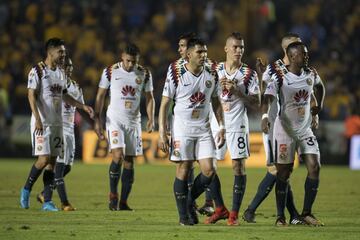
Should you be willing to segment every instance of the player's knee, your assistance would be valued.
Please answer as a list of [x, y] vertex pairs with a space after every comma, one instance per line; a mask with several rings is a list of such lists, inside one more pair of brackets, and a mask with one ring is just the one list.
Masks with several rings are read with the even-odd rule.
[[203, 169], [202, 172], [202, 174], [208, 178], [212, 178], [215, 174], [216, 173], [214, 168], [206, 168], [208, 169]]
[[240, 175], [244, 175], [246, 174], [245, 169], [245, 159], [236, 159], [238, 160], [233, 160], [233, 165], [232, 165], [234, 173], [234, 175], [238, 176]]

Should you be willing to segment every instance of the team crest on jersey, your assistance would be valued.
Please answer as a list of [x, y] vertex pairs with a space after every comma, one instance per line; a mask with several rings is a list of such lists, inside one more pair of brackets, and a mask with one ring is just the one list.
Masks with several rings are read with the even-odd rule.
[[140, 85], [142, 83], [142, 79], [140, 78], [136, 78], [135, 82]]
[[136, 91], [135, 88], [134, 88], [131, 86], [127, 85], [123, 87], [122, 92], [123, 95], [126, 96], [129, 94], [132, 96], [134, 96]]
[[42, 151], [42, 146], [38, 146], [37, 149], [38, 151]]
[[203, 104], [205, 101], [205, 94], [199, 91], [199, 92], [194, 93], [190, 98], [190, 100], [192, 104], [192, 106], [199, 104]]
[[304, 102], [308, 100], [309, 94], [306, 90], [302, 89], [303, 90], [298, 90], [300, 91], [296, 93], [294, 97], [295, 101], [299, 103], [302, 102]]
[[285, 160], [287, 157], [287, 145], [285, 144], [280, 144], [279, 147], [279, 153], [280, 153], [279, 157], [283, 160]]
[[310, 87], [312, 84], [312, 80], [313, 79], [309, 78], [307, 80], [306, 78], [306, 82]]
[[174, 156], [176, 157], [180, 157], [180, 152], [178, 150], [174, 150], [173, 153]]
[[208, 79], [205, 83], [205, 85], [207, 88], [211, 88], [212, 86], [212, 82], [209, 80]]
[[118, 139], [113, 139], [113, 142], [112, 140], [113, 144], [117, 144], [118, 143]]

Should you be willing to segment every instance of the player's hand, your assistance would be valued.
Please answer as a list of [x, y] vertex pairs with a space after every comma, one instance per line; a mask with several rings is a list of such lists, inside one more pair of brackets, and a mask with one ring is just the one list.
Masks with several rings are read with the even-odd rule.
[[216, 134], [215, 139], [215, 144], [217, 149], [219, 149], [224, 145], [226, 140], [225, 137], [225, 133], [226, 133], [225, 129], [222, 129]]
[[43, 126], [41, 120], [36, 120], [35, 123], [35, 135], [42, 135], [43, 133]]
[[100, 140], [104, 140], [105, 138], [104, 133], [103, 135], [103, 130], [102, 125], [99, 119], [95, 119], [95, 121], [94, 130]]
[[261, 58], [257, 58], [256, 61], [256, 71], [260, 74], [264, 73], [266, 69], [266, 64], [263, 63]]
[[160, 132], [160, 137], [159, 139], [158, 146], [164, 153], [168, 153], [169, 149], [169, 139], [166, 133], [162, 133], [162, 135]]
[[89, 115], [91, 119], [94, 119], [94, 109], [93, 111], [92, 107], [85, 105], [83, 105], [83, 109], [87, 114], [88, 112], [88, 116]]
[[147, 122], [146, 129], [148, 133], [150, 133], [154, 131], [155, 126], [154, 125], [154, 121], [151, 119], [150, 118]]
[[232, 81], [228, 79], [224, 78], [220, 80], [220, 83], [223, 90], [225, 89], [232, 93], [235, 91], [235, 82]]
[[321, 111], [321, 107], [319, 106], [312, 106], [310, 110], [312, 115], [314, 115], [312, 116], [316, 115]]
[[261, 128], [264, 133], [267, 134], [269, 130], [270, 126], [270, 125], [269, 121], [267, 117], [266, 117], [262, 119], [261, 124]]
[[318, 115], [313, 115], [312, 117], [311, 128], [314, 130], [318, 129], [319, 125], [319, 119]]

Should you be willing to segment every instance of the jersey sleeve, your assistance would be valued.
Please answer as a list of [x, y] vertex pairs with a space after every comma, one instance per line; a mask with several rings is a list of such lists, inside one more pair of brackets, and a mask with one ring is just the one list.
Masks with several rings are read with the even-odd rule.
[[168, 69], [167, 74], [167, 75], [164, 86], [162, 95], [166, 97], [173, 98], [174, 98], [175, 94], [176, 86], [177, 82], [174, 75], [175, 74], [172, 68], [173, 68], [173, 64], [171, 64]]
[[267, 65], [265, 72], [262, 74], [262, 81], [266, 83], [267, 85], [271, 80], [270, 69], [270, 65]]
[[322, 79], [321, 78], [315, 69], [313, 69], [314, 75], [314, 85], [318, 85], [318, 84], [322, 83]]
[[79, 87], [78, 88], [79, 94], [78, 99], [77, 99], [80, 103], [85, 104], [83, 93], [82, 89]]
[[38, 89], [39, 85], [39, 81], [40, 81], [38, 74], [35, 67], [31, 69], [28, 75], [28, 83], [27, 88], [30, 89], [36, 89], [34, 90]]
[[100, 88], [108, 89], [110, 87], [111, 75], [111, 69], [107, 68], [105, 69], [104, 69], [102, 74], [101, 77], [99, 85], [99, 89]]
[[145, 77], [145, 83], [144, 90], [145, 92], [149, 92], [153, 91], [153, 80], [151, 72], [148, 70], [146, 70]]
[[219, 96], [220, 88], [219, 80], [219, 76], [217, 72], [215, 72], [216, 75], [214, 83], [215, 85], [214, 84], [214, 89], [212, 94], [211, 97], [217, 97]]
[[279, 90], [279, 87], [277, 81], [273, 81], [269, 82], [269, 83], [266, 88], [264, 95], [271, 95], [276, 97], [277, 94]]
[[248, 87], [248, 94], [251, 95], [256, 95], [260, 93], [258, 77], [257, 73], [254, 71], [253, 70], [253, 75], [250, 79]]

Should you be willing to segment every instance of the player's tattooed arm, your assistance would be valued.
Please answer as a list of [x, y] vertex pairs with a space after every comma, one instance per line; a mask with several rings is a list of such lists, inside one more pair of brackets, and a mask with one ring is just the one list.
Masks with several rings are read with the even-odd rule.
[[154, 98], [153, 93], [152, 91], [148, 92], [145, 92], [146, 103], [146, 107], [147, 115], [148, 119], [146, 127], [147, 132], [150, 133], [154, 130], [154, 125], [155, 107], [155, 102]]
[[267, 134], [269, 130], [270, 126], [270, 124], [268, 118], [268, 113], [271, 103], [273, 102], [275, 98], [273, 95], [265, 94], [263, 100], [263, 101], [261, 105], [261, 111], [262, 115], [261, 126], [262, 131]]
[[219, 125], [219, 130], [217, 135], [215, 139], [216, 145], [216, 146], [219, 150], [225, 143], [225, 135], [226, 131], [225, 129], [224, 114], [223, 109], [218, 96], [214, 97], [212, 97], [212, 105], [211, 105], [216, 118]]
[[98, 91], [96, 96], [95, 107], [95, 121], [94, 130], [98, 136], [101, 140], [105, 139], [103, 128], [103, 125], [101, 119], [103, 109], [105, 98], [107, 91], [107, 89], [102, 88], [98, 88]]
[[171, 100], [171, 98], [164, 96], [162, 98], [160, 107], [159, 112], [159, 120], [158, 118], [159, 126], [159, 134], [160, 136], [158, 146], [163, 152], [167, 153], [169, 150], [169, 139], [167, 135], [166, 128], [167, 122], [167, 115], [169, 107]]
[[40, 116], [37, 106], [36, 100], [37, 98], [37, 93], [35, 89], [28, 89], [28, 98], [31, 109], [33, 114], [35, 118], [35, 134], [38, 135], [42, 135], [43, 131], [43, 127]]

